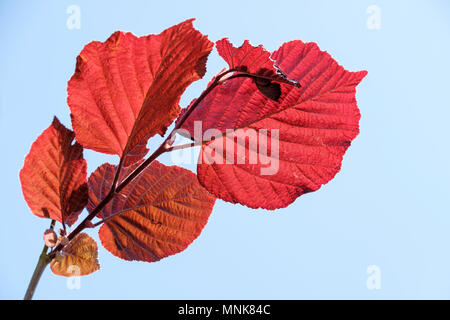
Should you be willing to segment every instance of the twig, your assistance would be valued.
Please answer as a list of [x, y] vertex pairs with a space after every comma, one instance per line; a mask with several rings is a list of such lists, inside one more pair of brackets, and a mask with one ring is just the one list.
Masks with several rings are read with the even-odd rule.
[[[38, 283], [46, 267], [50, 262], [51, 260], [49, 256], [47, 254], [48, 249], [47, 245], [44, 245], [43, 249], [39, 257], [38, 262], [33, 273], [32, 277], [30, 281], [24, 297], [24, 300], [31, 300], [33, 296]], [[55, 224], [55, 220], [52, 220], [49, 228], [53, 230]]]

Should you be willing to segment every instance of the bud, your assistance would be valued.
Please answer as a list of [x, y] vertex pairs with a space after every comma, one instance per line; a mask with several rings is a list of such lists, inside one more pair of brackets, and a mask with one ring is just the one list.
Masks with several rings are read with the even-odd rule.
[[45, 245], [50, 248], [52, 248], [56, 245], [57, 241], [57, 236], [55, 232], [51, 229], [47, 229], [44, 233], [43, 237]]

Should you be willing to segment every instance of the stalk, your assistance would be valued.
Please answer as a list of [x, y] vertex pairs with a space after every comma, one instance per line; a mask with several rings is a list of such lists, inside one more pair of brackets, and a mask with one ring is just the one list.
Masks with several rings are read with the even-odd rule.
[[[38, 262], [36, 266], [30, 281], [24, 297], [24, 300], [31, 300], [34, 294], [35, 290], [44, 271], [46, 267], [50, 262], [51, 260], [49, 256], [47, 254], [48, 249], [47, 245], [44, 245], [43, 249], [39, 257]], [[52, 220], [50, 227], [50, 229], [53, 229], [55, 224], [55, 220]]]
[[[267, 77], [240, 72], [229, 77], [224, 76], [237, 70], [232, 69], [228, 69], [217, 76], [214, 80], [201, 94], [184, 114], [175, 127], [157, 149], [143, 162], [132, 172], [119, 183], [119, 176], [123, 165], [124, 157], [121, 158], [113, 182], [111, 189], [108, 193], [87, 216], [67, 237], [69, 241], [71, 240], [83, 230], [88, 227], [93, 227], [103, 223], [108, 219], [102, 220], [95, 224], [92, 224], [91, 221], [113, 198], [118, 193], [122, 190], [135, 178], [143, 171], [157, 158], [163, 153], [194, 146], [199, 143], [193, 143], [185, 145], [172, 147], [166, 143], [171, 140], [177, 129], [181, 127], [190, 115], [205, 97], [216, 87], [228, 80], [240, 77], [259, 78], [266, 79]], [[24, 300], [31, 300], [42, 274], [47, 266], [55, 256], [64, 246], [60, 243], [47, 255], [48, 247], [44, 246], [26, 292]], [[56, 222], [52, 219], [51, 230]]]

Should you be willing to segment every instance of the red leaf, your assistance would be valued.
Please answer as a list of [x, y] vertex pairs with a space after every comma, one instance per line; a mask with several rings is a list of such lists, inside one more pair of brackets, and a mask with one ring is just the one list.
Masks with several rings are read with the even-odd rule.
[[170, 28], [157, 35], [137, 37], [130, 33], [117, 32], [104, 42], [94, 41], [85, 46], [77, 59], [76, 71], [68, 83], [68, 102], [72, 115], [72, 124], [78, 140], [83, 146], [100, 152], [122, 156], [130, 154], [132, 158], [128, 159], [128, 165], [143, 157], [147, 153], [146, 145], [148, 139], [158, 133], [162, 135], [179, 113], [179, 100], [186, 87], [206, 73], [206, 60], [214, 44], [193, 28], [191, 19]]
[[270, 53], [264, 49], [262, 45], [255, 47], [250, 44], [248, 40], [244, 41], [240, 48], [236, 48], [231, 44], [227, 38], [225, 38], [216, 42], [216, 48], [219, 54], [229, 65], [230, 69], [234, 69], [246, 71], [250, 73], [257, 74], [262, 69], [273, 70], [275, 74], [274, 61], [270, 57]]
[[[114, 255], [126, 260], [135, 260], [153, 262], [182, 251], [194, 240], [199, 236], [211, 213], [215, 200], [199, 183], [195, 175], [188, 170], [175, 166], [168, 167], [155, 161], [119, 193], [98, 215], [102, 218], [110, 218], [101, 227], [99, 233], [100, 239], [104, 247]], [[116, 167], [109, 164], [104, 164], [91, 174], [88, 182], [90, 189], [88, 209], [90, 212], [109, 191], [115, 174]], [[126, 170], [131, 171], [132, 167]]]
[[55, 116], [51, 125], [34, 142], [29, 153], [25, 159], [24, 165], [20, 173], [20, 179], [25, 200], [33, 213], [37, 216], [52, 219], [72, 225], [77, 219], [79, 214], [86, 205], [88, 197], [86, 174], [87, 176], [87, 165], [83, 157], [83, 148], [78, 142], [73, 143], [74, 133], [63, 126]]
[[[214, 89], [198, 106], [183, 126], [194, 136], [194, 121], [201, 120], [203, 133], [208, 129], [214, 128], [219, 130], [220, 134], [214, 141], [204, 145], [199, 160], [209, 160], [216, 158], [224, 163], [199, 163], [197, 170], [199, 181], [212, 193], [221, 199], [255, 208], [275, 209], [287, 206], [302, 194], [316, 190], [333, 178], [340, 169], [343, 156], [353, 139], [358, 135], [360, 114], [355, 100], [356, 86], [368, 72], [349, 72], [337, 64], [328, 53], [321, 51], [315, 43], [304, 43], [300, 41], [292, 41], [283, 45], [271, 56], [288, 77], [299, 80], [302, 85], [301, 89], [282, 83], [280, 102], [274, 102], [258, 92], [250, 79], [233, 79]], [[258, 132], [262, 129], [267, 129], [269, 134], [268, 142], [259, 139], [252, 149], [246, 141], [237, 142], [233, 140], [236, 136], [241, 138], [251, 133], [250, 128]], [[245, 163], [227, 164], [225, 159], [226, 152], [232, 152], [239, 148], [244, 150]], [[263, 163], [264, 159], [274, 164], [278, 163], [278, 171], [264, 174], [260, 171], [269, 165]], [[279, 145], [279, 156], [271, 155], [270, 147], [278, 141]], [[278, 129], [279, 139], [270, 140], [271, 129]], [[269, 147], [268, 156], [262, 155], [260, 151]], [[225, 133], [228, 128], [235, 131], [226, 138]], [[256, 156], [257, 163], [250, 164], [250, 160]]]
[[[255, 47], [251, 45], [247, 40], [238, 48], [233, 47], [227, 38], [225, 38], [216, 42], [216, 47], [220, 56], [227, 62], [230, 68], [237, 71], [246, 72], [253, 75], [257, 75], [267, 77], [267, 79], [256, 79], [255, 82], [258, 89], [266, 96], [276, 101], [278, 100], [280, 87], [278, 83], [272, 83], [270, 80], [293, 85], [299, 87], [298, 81], [288, 78], [276, 64], [274, 60], [270, 57], [270, 53], [264, 49], [262, 45]], [[273, 93], [273, 90], [277, 91], [275, 100]]]

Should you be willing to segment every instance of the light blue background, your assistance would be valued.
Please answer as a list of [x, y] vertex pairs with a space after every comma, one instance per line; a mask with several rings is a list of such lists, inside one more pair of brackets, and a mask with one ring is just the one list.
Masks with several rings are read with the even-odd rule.
[[[186, 251], [153, 264], [122, 261], [100, 247], [101, 271], [82, 278], [80, 290], [68, 290], [65, 278], [56, 276], [47, 269], [37, 289], [36, 299], [85, 299], [134, 298], [139, 299], [288, 298], [356, 298], [360, 299], [401, 298], [450, 298], [449, 132], [450, 20], [450, 5], [448, 1], [125, 1], [1, 1], [0, 5], [0, 147], [1, 153], [0, 298], [22, 298], [42, 247], [42, 233], [50, 222], [32, 215], [23, 200], [18, 175], [31, 144], [56, 114], [64, 124], [70, 126], [69, 110], [66, 104], [66, 84], [74, 70], [76, 56], [85, 44], [93, 40], [104, 40], [115, 30], [131, 31], [137, 35], [155, 33], [191, 17], [196, 17], [195, 27], [215, 41], [227, 36], [238, 46], [245, 38], [272, 51], [284, 42], [295, 39], [315, 42], [349, 70], [368, 70], [369, 74], [358, 87], [357, 99], [362, 115], [361, 132], [345, 156], [342, 169], [335, 179], [318, 191], [300, 198], [288, 208], [273, 213], [218, 201], [209, 222], [201, 235]], [[182, 107], [198, 95], [212, 76], [226, 65], [214, 51], [208, 62], [208, 72], [204, 79], [190, 87], [182, 99]], [[81, 8], [81, 30], [68, 30], [66, 8], [73, 3]], [[368, 30], [366, 8], [373, 3], [381, 8], [381, 30]], [[381, 270], [381, 290], [368, 290], [366, 285], [368, 265], [378, 265]], [[118, 160], [86, 150], [90, 172], [105, 161]], [[97, 239], [96, 231], [89, 233]]]

